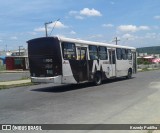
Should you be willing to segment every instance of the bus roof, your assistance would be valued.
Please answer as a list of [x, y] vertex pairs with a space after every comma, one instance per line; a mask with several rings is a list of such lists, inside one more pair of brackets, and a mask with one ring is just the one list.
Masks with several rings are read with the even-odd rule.
[[37, 40], [38, 39], [53, 38], [58, 38], [59, 41], [64, 42], [70, 42], [80, 44], [92, 45], [101, 46], [105, 46], [111, 48], [123, 48], [127, 49], [136, 50], [136, 48], [128, 46], [117, 45], [113, 44], [106, 43], [98, 42], [89, 41], [78, 39], [69, 38], [56, 36], [51, 36], [53, 37], [45, 37], [37, 38], [27, 41], [29, 43], [31, 41]]
[[63, 42], [63, 41], [67, 42], [71, 42], [81, 44], [94, 45], [98, 46], [96, 45], [101, 46], [103, 46], [115, 48], [124, 48], [129, 49], [136, 50], [136, 48], [128, 46], [125, 46], [112, 44], [99, 42], [87, 41], [79, 39], [75, 39], [62, 37], [58, 37], [59, 40]]

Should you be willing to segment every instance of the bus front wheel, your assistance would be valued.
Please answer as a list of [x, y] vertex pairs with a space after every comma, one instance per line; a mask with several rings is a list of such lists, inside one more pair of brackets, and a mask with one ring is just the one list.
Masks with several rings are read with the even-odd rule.
[[97, 72], [94, 77], [94, 81], [95, 85], [100, 85], [102, 82], [102, 77], [100, 72]]

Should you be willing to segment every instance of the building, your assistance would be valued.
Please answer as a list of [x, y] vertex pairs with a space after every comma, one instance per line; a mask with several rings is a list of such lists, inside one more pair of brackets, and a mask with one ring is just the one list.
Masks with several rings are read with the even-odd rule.
[[20, 49], [22, 50], [18, 50], [9, 52], [6, 53], [6, 70], [11, 70], [20, 69], [25, 70], [29, 69], [28, 56], [28, 54], [27, 49]]
[[137, 55], [137, 58], [140, 59], [146, 60], [152, 63], [160, 63], [160, 54], [155, 54], [141, 53], [137, 53], [138, 57]]

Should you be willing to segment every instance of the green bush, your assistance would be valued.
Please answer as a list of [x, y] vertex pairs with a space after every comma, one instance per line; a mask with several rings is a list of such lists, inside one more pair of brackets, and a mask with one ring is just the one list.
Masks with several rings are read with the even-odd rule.
[[142, 71], [149, 71], [148, 68], [143, 68]]
[[6, 70], [6, 66], [4, 65], [0, 65], [0, 71], [2, 71]]

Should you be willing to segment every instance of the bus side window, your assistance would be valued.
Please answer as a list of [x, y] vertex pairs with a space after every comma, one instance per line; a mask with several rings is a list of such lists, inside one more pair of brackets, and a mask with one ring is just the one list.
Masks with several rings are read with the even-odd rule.
[[76, 59], [76, 55], [75, 44], [73, 43], [66, 42], [62, 42], [62, 46], [63, 58], [66, 60], [75, 60]]
[[122, 58], [123, 60], [127, 60], [127, 50], [126, 49], [122, 49]]
[[86, 50], [80, 47], [78, 47], [77, 49], [78, 57], [77, 55], [77, 60], [86, 60]]
[[99, 59], [102, 60], [108, 60], [107, 49], [106, 47], [102, 46], [101, 46], [98, 48], [99, 52]]
[[97, 60], [98, 59], [98, 55], [97, 46], [94, 46], [90, 45], [89, 48], [89, 52], [90, 60]]
[[132, 60], [132, 54], [130, 48], [129, 50], [128, 48], [127, 53], [128, 60]]
[[121, 48], [117, 48], [116, 51], [117, 56], [117, 60], [122, 60], [122, 52]]

